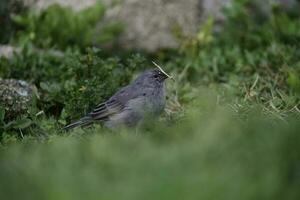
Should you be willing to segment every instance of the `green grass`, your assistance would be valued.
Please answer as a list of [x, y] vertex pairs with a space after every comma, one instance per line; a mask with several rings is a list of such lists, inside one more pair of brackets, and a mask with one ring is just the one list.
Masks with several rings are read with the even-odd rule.
[[[274, 4], [270, 15], [262, 19], [252, 14], [251, 0], [235, 1], [232, 8], [226, 10], [227, 21], [219, 33], [213, 33], [213, 19], [208, 20], [196, 37], [186, 37], [179, 32], [177, 34], [181, 42], [180, 49], [173, 51], [160, 51], [151, 55], [139, 53], [115, 52], [115, 56], [94, 48], [84, 48], [85, 44], [79, 43], [70, 46], [67, 40], [55, 41], [53, 35], [48, 35], [50, 43], [44, 44], [37, 40], [27, 41], [22, 52], [10, 59], [2, 58], [0, 62], [0, 77], [23, 79], [37, 86], [39, 94], [26, 114], [10, 119], [6, 118], [0, 108], [0, 199], [166, 199], [299, 199], [300, 169], [300, 112], [299, 108], [300, 90], [300, 31], [299, 15], [293, 11], [286, 11]], [[83, 129], [78, 129], [65, 133], [60, 130], [65, 124], [85, 114], [94, 106], [114, 93], [118, 88], [127, 84], [135, 77], [137, 73], [151, 67], [150, 63], [153, 59], [159, 61], [162, 66], [176, 78], [176, 82], [167, 82], [168, 96], [166, 112], [158, 119], [148, 122], [137, 129], [131, 129], [112, 132], [99, 125]], [[47, 13], [65, 12], [69, 14], [66, 20], [87, 16], [59, 8], [52, 7]], [[54, 56], [51, 52], [58, 47], [62, 48], [63, 57]], [[25, 121], [27, 125], [6, 127], [13, 120], [15, 125]], [[44, 33], [57, 33], [57, 27], [50, 27]], [[45, 48], [44, 51], [36, 51], [36, 46]], [[19, 40], [19, 36], [10, 39], [15, 42]], [[113, 38], [114, 34], [109, 33], [106, 37]], [[28, 36], [26, 31], [20, 35]], [[40, 20], [39, 16], [35, 16], [36, 21]]]
[[79, 130], [63, 135], [58, 133], [43, 142], [32, 142], [26, 137], [22, 143], [3, 147], [0, 153], [1, 164], [0, 169], [0, 196], [5, 199], [17, 199], [21, 197], [27, 199], [80, 199], [84, 198], [93, 199], [298, 199], [299, 173], [300, 162], [299, 145], [300, 140], [299, 129], [299, 119], [286, 125], [282, 122], [273, 126], [273, 120], [255, 116], [247, 122], [242, 122], [221, 108], [213, 108], [216, 99], [210, 99], [208, 103], [197, 106], [200, 110], [191, 111], [186, 120], [169, 126], [162, 122], [145, 128], [136, 132], [124, 130], [118, 133], [112, 133], [99, 128], [88, 130]]

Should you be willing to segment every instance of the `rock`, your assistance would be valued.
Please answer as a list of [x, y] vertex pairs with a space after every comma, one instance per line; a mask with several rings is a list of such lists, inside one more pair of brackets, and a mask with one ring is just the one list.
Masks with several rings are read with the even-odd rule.
[[[213, 15], [217, 17], [222, 17], [219, 11], [222, 6], [230, 0], [147, 0], [102, 0], [109, 8], [103, 21], [100, 26], [114, 22], [120, 22], [124, 25], [125, 29], [119, 38], [118, 43], [121, 47], [129, 49], [140, 49], [150, 51], [154, 51], [158, 49], [171, 48], [176, 48], [178, 45], [178, 40], [175, 36], [175, 29], [182, 31], [185, 35], [190, 36], [195, 35], [199, 29], [201, 22], [206, 20], [208, 15]], [[87, 0], [83, 1], [77, 0], [22, 0], [32, 7], [38, 9], [43, 9], [54, 3], [70, 6], [76, 10], [82, 9], [92, 5], [98, 1], [96, 0]]]
[[98, 0], [59, 0], [23, 0], [23, 1], [25, 5], [35, 9], [38, 10], [44, 9], [48, 7], [48, 6], [56, 3], [61, 5], [64, 6], [69, 6], [73, 8], [75, 10], [81, 10], [88, 7], [93, 6]]
[[[196, 34], [201, 26], [201, 24], [207, 20], [208, 16], [213, 16], [217, 24], [221, 25], [224, 20], [224, 16], [221, 11], [224, 6], [230, 5], [233, 0], [102, 0], [103, 3], [109, 7], [104, 18], [104, 22], [100, 23], [100, 27], [111, 22], [120, 22], [125, 25], [125, 29], [119, 38], [118, 43], [121, 47], [129, 49], [140, 49], [148, 51], [153, 51], [166, 48], [176, 48], [178, 45], [178, 41], [174, 33], [175, 30], [180, 30], [187, 36], [192, 36]], [[76, 10], [79, 10], [95, 4], [98, 0], [87, 0], [83, 1], [79, 0], [22, 0], [32, 7], [38, 9], [43, 9], [54, 3], [58, 3], [62, 5], [69, 6]], [[256, 14], [256, 13], [268, 16], [271, 9], [270, 1], [264, 1], [254, 0], [253, 2], [258, 3], [253, 13]], [[293, 8], [297, 5], [297, 0], [275, 0], [286, 9]]]
[[201, 27], [201, 24], [207, 20], [210, 15], [218, 21], [222, 21], [225, 17], [220, 13], [221, 8], [230, 2], [230, 0], [162, 0], [123, 0], [122, 3], [116, 5], [112, 8], [108, 10], [104, 20], [109, 22], [118, 21], [122, 22], [126, 28], [119, 41], [120, 46], [129, 49], [140, 49], [152, 52], [161, 49], [178, 47], [179, 43], [178, 39], [176, 36], [176, 30], [182, 32], [180, 33], [186, 36], [195, 36]]
[[120, 37], [119, 44], [124, 48], [130, 49], [130, 48], [147, 50], [148, 51], [153, 51], [164, 48], [177, 48], [178, 42], [174, 32], [177, 28], [186, 35], [191, 35], [196, 33], [199, 27], [200, 19], [199, 11], [201, 8], [200, 0], [168, 0], [170, 1], [162, 0], [155, 0], [151, 1], [147, 0], [124, 0], [122, 3], [118, 4], [113, 8], [108, 10], [104, 20], [108, 22], [115, 21], [121, 21], [125, 26], [125, 32]]
[[[22, 52], [22, 48], [18, 47], [16, 47], [8, 45], [0, 45], [0, 58], [3, 57], [10, 59], [12, 58], [14, 54], [20, 54]], [[48, 49], [41, 49], [32, 47], [34, 48], [31, 49], [34, 53], [39, 54], [48, 54], [49, 56], [58, 57], [62, 57], [64, 56], [64, 52], [58, 50]]]
[[28, 109], [28, 107], [32, 101], [35, 94], [37, 94], [36, 91], [36, 87], [27, 83], [27, 82], [21, 80], [9, 79], [1, 79], [0, 77], [0, 98], [1, 106], [4, 107], [5, 111], [5, 115], [7, 119], [12, 119], [17, 117], [20, 115], [25, 114]]
[[18, 53], [20, 52], [20, 48], [16, 48], [8, 45], [0, 45], [0, 58], [3, 57], [9, 58], [13, 56], [14, 52]]

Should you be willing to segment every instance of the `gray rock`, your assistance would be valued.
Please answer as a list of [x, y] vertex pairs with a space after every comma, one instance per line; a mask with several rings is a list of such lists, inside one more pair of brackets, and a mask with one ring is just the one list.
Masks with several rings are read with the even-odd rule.
[[[0, 58], [3, 57], [10, 59], [15, 55], [13, 54], [20, 54], [22, 52], [22, 48], [18, 47], [16, 47], [8, 45], [0, 45]], [[63, 57], [64, 55], [64, 53], [60, 51], [57, 50], [47, 49], [46, 50], [42, 49], [35, 48], [33, 47], [32, 51], [37, 54], [47, 54], [54, 57]]]
[[28, 107], [32, 101], [35, 94], [37, 94], [36, 91], [36, 87], [27, 83], [27, 82], [21, 80], [9, 79], [1, 79], [0, 77], [0, 98], [1, 106], [4, 107], [6, 114], [6, 118], [11, 119], [23, 114], [27, 112], [28, 108]]
[[124, 24], [126, 29], [120, 38], [120, 45], [125, 48], [143, 49], [149, 51], [154, 51], [160, 48], [175, 48], [178, 44], [174, 31], [178, 28], [185, 35], [192, 35], [196, 33], [199, 27], [198, 26], [200, 22], [200, 16], [198, 11], [202, 8], [199, 0], [184, 0], [186, 1], [178, 0], [151, 0], [153, 1], [145, 0], [124, 0], [123, 2], [108, 10], [105, 20], [109, 22], [112, 21], [120, 21]]
[[12, 46], [8, 45], [0, 45], [0, 58], [3, 57], [9, 58], [13, 56], [14, 53], [18, 53], [20, 52], [20, 48], [16, 48]]
[[23, 1], [25, 5], [37, 10], [39, 10], [47, 8], [48, 6], [56, 3], [61, 5], [64, 6], [69, 6], [73, 8], [75, 10], [81, 10], [90, 6], [93, 6], [99, 0], [23, 0]]
[[[142, 49], [149, 51], [153, 51], [164, 48], [176, 48], [178, 45], [178, 40], [175, 35], [174, 30], [180, 30], [185, 35], [190, 36], [195, 35], [199, 29], [201, 22], [205, 20], [210, 14], [218, 18], [222, 16], [219, 11], [221, 7], [230, 0], [147, 0], [102, 0], [109, 8], [107, 11], [104, 21], [100, 26], [114, 22], [120, 22], [125, 25], [125, 30], [118, 40], [118, 44], [124, 48]], [[87, 0], [83, 1], [77, 0], [22, 0], [32, 7], [38, 9], [43, 9], [54, 3], [70, 6], [76, 10], [82, 9], [92, 5], [98, 1], [96, 0]]]
[[[118, 42], [122, 47], [132, 49], [141, 49], [149, 51], [153, 51], [164, 48], [176, 48], [178, 45], [178, 41], [174, 34], [174, 30], [179, 29], [187, 36], [194, 36], [198, 31], [201, 26], [201, 24], [207, 20], [208, 16], [213, 16], [217, 24], [221, 25], [224, 20], [224, 17], [221, 10], [225, 6], [230, 6], [232, 0], [102, 0], [109, 8], [107, 11], [104, 21], [99, 26], [118, 21], [125, 25], [125, 30], [121, 35]], [[98, 0], [87, 0], [83, 1], [79, 0], [22, 0], [36, 9], [42, 9], [54, 3], [58, 3], [62, 5], [71, 6], [74, 10], [79, 10], [95, 4]], [[270, 1], [264, 1], [254, 0], [253, 2], [258, 3], [254, 10], [254, 14], [258, 13], [263, 16], [268, 16], [271, 9]], [[276, 0], [271, 2], [277, 2], [287, 9], [295, 8], [297, 0]]]
[[178, 38], [176, 36], [176, 30], [181, 32], [184, 36], [190, 37], [196, 35], [200, 28], [202, 23], [206, 21], [210, 15], [218, 21], [222, 21], [224, 17], [220, 11], [224, 6], [230, 2], [230, 0], [150, 0], [124, 0], [107, 11], [105, 18], [105, 21], [111, 22], [112, 21], [120, 21], [125, 25], [126, 29], [120, 38], [119, 43], [122, 47], [129, 49], [143, 49], [152, 52], [158, 49], [171, 48], [176, 48], [179, 44]]

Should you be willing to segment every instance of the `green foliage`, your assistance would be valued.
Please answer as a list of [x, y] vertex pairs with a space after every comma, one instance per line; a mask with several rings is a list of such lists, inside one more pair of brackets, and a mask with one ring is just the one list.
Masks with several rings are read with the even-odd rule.
[[[34, 122], [30, 119], [26, 117], [21, 118], [7, 122], [6, 123], [5, 116], [5, 109], [1, 107], [0, 108], [0, 134], [1, 132], [0, 139], [2, 141], [8, 142], [4, 139], [15, 137], [17, 135], [11, 135], [11, 136], [7, 133], [11, 132], [20, 133], [22, 138], [23, 136], [22, 130], [26, 129], [32, 125], [33, 123]], [[15, 139], [14, 142], [16, 141]]]
[[[226, 9], [226, 20], [221, 30], [217, 33], [213, 33], [211, 26], [211, 19], [203, 26], [197, 37], [184, 40], [181, 50], [182, 52], [182, 57], [176, 59], [176, 65], [187, 67], [183, 70], [185, 79], [197, 86], [199, 84], [208, 86], [212, 88], [218, 88], [222, 97], [225, 93], [229, 93], [236, 99], [235, 101], [241, 103], [245, 101], [253, 103], [259, 103], [267, 107], [265, 109], [286, 111], [292, 109], [299, 104], [300, 96], [299, 90], [300, 84], [299, 80], [300, 74], [299, 60], [300, 52], [299, 34], [300, 20], [300, 15], [287, 12], [277, 5], [271, 5], [271, 12], [259, 17], [255, 2], [246, 0], [235, 0], [231, 7]], [[169, 65], [175, 62], [173, 58]]]
[[[246, 0], [235, 0], [231, 8], [225, 9], [226, 19], [223, 30], [221, 34], [220, 41], [223, 44], [230, 45], [229, 40], [232, 45], [238, 45], [243, 48], [250, 50], [268, 46], [273, 43], [284, 43], [288, 45], [300, 45], [300, 32], [298, 28], [300, 24], [299, 19], [299, 14], [294, 14], [285, 10], [279, 5], [280, 4]], [[270, 11], [263, 11], [263, 8], [258, 8], [261, 7], [270, 7]]]
[[26, 44], [30, 42], [41, 48], [55, 47], [61, 49], [65, 49], [69, 47], [83, 47], [94, 44], [96, 42], [100, 42], [102, 43], [109, 42], [122, 31], [121, 27], [119, 23], [110, 24], [101, 30], [97, 30], [96, 26], [100, 21], [105, 11], [104, 5], [99, 2], [96, 5], [77, 12], [68, 7], [62, 7], [57, 4], [52, 5], [38, 13], [33, 11], [20, 15], [14, 15], [13, 18], [14, 22], [20, 26], [21, 30], [18, 32], [16, 42]]
[[63, 98], [62, 98], [65, 105], [66, 105], [65, 110], [73, 119], [82, 116], [82, 113], [86, 113], [91, 110], [92, 107], [103, 101], [115, 92], [120, 86], [124, 86], [130, 82], [134, 69], [133, 67], [122, 64], [118, 58], [114, 58], [102, 59], [97, 56], [97, 50], [89, 49], [86, 55], [80, 56], [76, 55], [72, 57], [64, 63], [63, 67], [66, 92]]
[[59, 75], [56, 70], [59, 69], [63, 59], [62, 57], [57, 57], [52, 55], [50, 50], [46, 52], [40, 51], [35, 51], [31, 46], [27, 46], [22, 52], [21, 54], [15, 54], [13, 58], [9, 59], [4, 57], [0, 58], [0, 76], [3, 78], [12, 78], [28, 80], [36, 85], [40, 82], [44, 80], [59, 80]]
[[5, 44], [9, 42], [12, 35], [14, 35], [16, 31], [16, 27], [11, 19], [11, 14], [19, 14], [25, 11], [26, 9], [24, 6], [22, 1], [20, 0], [1, 0], [0, 3], [0, 25], [1, 29], [0, 34], [0, 44]]
[[2, 107], [0, 107], [0, 123], [2, 124], [4, 122], [5, 114], [5, 109]]
[[61, 123], [79, 118], [91, 110], [95, 106], [118, 90], [118, 88], [129, 83], [135, 70], [139, 67], [141, 71], [141, 65], [144, 61], [143, 57], [137, 55], [130, 58], [126, 61], [122, 62], [117, 58], [107, 58], [101, 57], [101, 52], [97, 49], [87, 49], [86, 53], [82, 54], [77, 52], [66, 52], [62, 57], [53, 56], [52, 52], [37, 52], [29, 47], [20, 54], [11, 59], [1, 58], [0, 67], [0, 75], [4, 78], [24, 79], [36, 85], [39, 92], [39, 98], [33, 106], [34, 111], [29, 116], [30, 119], [34, 118], [34, 115], [41, 111], [49, 117], [53, 116], [60, 120]]

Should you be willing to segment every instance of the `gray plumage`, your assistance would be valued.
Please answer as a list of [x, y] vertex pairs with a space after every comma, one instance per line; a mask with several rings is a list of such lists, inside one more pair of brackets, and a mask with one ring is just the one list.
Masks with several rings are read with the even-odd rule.
[[86, 126], [98, 121], [103, 122], [106, 127], [113, 129], [118, 127], [123, 126], [131, 127], [137, 125], [141, 121], [147, 117], [153, 117], [157, 116], [164, 110], [165, 104], [165, 90], [164, 83], [165, 79], [169, 77], [165, 72], [159, 69], [152, 69], [145, 72], [141, 74], [129, 85], [121, 89], [105, 102], [98, 105], [93, 111], [89, 113], [84, 117], [73, 123], [68, 125], [64, 129], [66, 130], [81, 126]]

